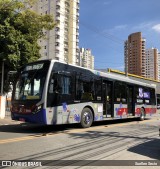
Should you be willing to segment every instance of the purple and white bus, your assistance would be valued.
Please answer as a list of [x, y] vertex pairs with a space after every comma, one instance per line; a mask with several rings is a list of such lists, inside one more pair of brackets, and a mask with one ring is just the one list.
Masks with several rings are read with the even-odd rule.
[[99, 121], [111, 119], [118, 119], [138, 117], [140, 120], [144, 120], [146, 116], [151, 116], [156, 113], [156, 96], [155, 92], [156, 86], [150, 84], [144, 83], [130, 79], [127, 77], [102, 72], [64, 63], [54, 60], [42, 60], [36, 62], [30, 63], [24, 66], [18, 74], [13, 91], [11, 105], [11, 111], [12, 119], [22, 121], [50, 125], [78, 123], [85, 128], [91, 126], [94, 121]]

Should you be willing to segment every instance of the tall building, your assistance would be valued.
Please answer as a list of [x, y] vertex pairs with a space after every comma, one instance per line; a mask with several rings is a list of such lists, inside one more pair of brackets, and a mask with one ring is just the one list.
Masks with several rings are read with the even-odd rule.
[[90, 69], [94, 69], [94, 57], [91, 52], [91, 49], [80, 48], [79, 57], [80, 62], [79, 65], [83, 67], [89, 68]]
[[78, 51], [79, 47], [79, 17], [79, 0], [38, 0], [37, 3], [31, 8], [34, 10], [38, 13], [42, 15], [49, 14], [54, 16], [54, 19], [57, 24], [55, 28], [53, 30], [49, 31], [45, 31], [46, 37], [45, 39], [40, 39], [39, 44], [41, 47], [40, 54], [41, 52], [42, 59], [48, 58], [49, 59], [54, 59], [67, 62], [68, 63], [74, 64], [78, 64], [78, 59], [79, 55]]
[[124, 48], [125, 66], [125, 70], [128, 74], [129, 73], [145, 77], [145, 44], [146, 40], [143, 38], [142, 37], [141, 32], [137, 32], [132, 34], [131, 33], [128, 37], [128, 41], [127, 39], [124, 44]]
[[158, 49], [154, 48], [150, 48], [152, 49], [146, 49], [146, 62], [145, 60], [146, 66], [146, 71], [145, 76], [146, 78], [150, 78], [156, 80], [158, 80]]
[[158, 80], [160, 80], [160, 53], [158, 53]]

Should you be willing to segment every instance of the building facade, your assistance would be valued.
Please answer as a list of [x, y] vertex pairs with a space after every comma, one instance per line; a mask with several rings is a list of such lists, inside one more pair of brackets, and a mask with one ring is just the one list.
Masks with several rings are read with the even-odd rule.
[[91, 49], [80, 48], [79, 53], [79, 61], [80, 61], [79, 65], [83, 67], [89, 68], [90, 69], [94, 69], [94, 56], [92, 54]]
[[160, 82], [160, 53], [158, 51], [158, 79]]
[[145, 77], [148, 78], [156, 80], [158, 80], [158, 75], [159, 77], [158, 72], [158, 49], [154, 48], [150, 48], [152, 49], [146, 49], [146, 60], [145, 58], [146, 66], [146, 70]]
[[138, 32], [131, 34], [128, 36], [128, 40], [125, 41], [124, 45], [124, 49], [125, 67], [125, 72], [145, 77], [145, 45], [146, 41], [142, 36], [141, 32]]
[[37, 3], [31, 8], [34, 10], [38, 13], [42, 15], [49, 14], [54, 16], [54, 19], [57, 24], [53, 30], [49, 31], [45, 31], [46, 37], [45, 39], [40, 39], [39, 44], [41, 47], [40, 54], [41, 52], [41, 59], [54, 59], [68, 63], [76, 65], [78, 65], [79, 61], [78, 59], [79, 55], [78, 48], [79, 50], [79, 0], [38, 0]]

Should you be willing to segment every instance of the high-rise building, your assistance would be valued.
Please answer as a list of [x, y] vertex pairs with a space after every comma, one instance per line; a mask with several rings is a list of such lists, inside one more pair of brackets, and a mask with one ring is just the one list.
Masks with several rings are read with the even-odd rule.
[[145, 64], [146, 68], [145, 78], [146, 76], [146, 78], [150, 78], [156, 80], [158, 80], [158, 49], [154, 48], [150, 48], [152, 49], [146, 49], [146, 60], [145, 58], [146, 62], [145, 60], [146, 66]]
[[145, 77], [145, 44], [146, 40], [143, 38], [142, 37], [141, 32], [137, 32], [132, 34], [131, 33], [128, 37], [128, 40], [125, 41], [124, 45], [125, 69], [126, 72], [129, 73]]
[[94, 57], [91, 52], [91, 49], [80, 48], [79, 57], [80, 63], [79, 64], [80, 66], [92, 69], [94, 69]]
[[78, 51], [79, 47], [79, 17], [79, 0], [38, 0], [37, 3], [31, 8], [34, 10], [38, 13], [42, 15], [49, 14], [54, 16], [54, 19], [57, 24], [53, 30], [49, 31], [45, 31], [46, 37], [47, 38], [39, 40], [39, 45], [41, 46], [41, 50], [40, 52], [43, 59], [47, 58], [50, 59], [54, 59], [67, 62], [68, 63], [74, 64], [78, 64], [78, 59], [79, 55]]
[[160, 53], [158, 53], [158, 80], [160, 80]]

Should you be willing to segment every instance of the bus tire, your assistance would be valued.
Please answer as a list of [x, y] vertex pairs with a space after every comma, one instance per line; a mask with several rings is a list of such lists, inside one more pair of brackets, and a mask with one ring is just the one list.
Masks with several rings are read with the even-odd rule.
[[143, 121], [145, 118], [145, 110], [146, 109], [142, 108], [140, 110], [140, 119], [139, 117], [140, 121]]
[[82, 111], [81, 115], [81, 119], [80, 126], [83, 128], [87, 128], [91, 126], [93, 121], [93, 115], [92, 111], [88, 108], [84, 108]]

